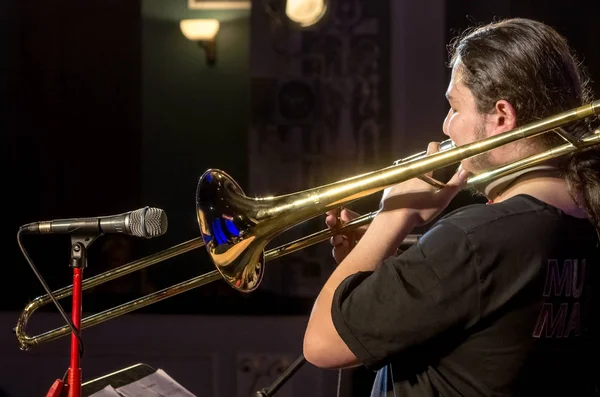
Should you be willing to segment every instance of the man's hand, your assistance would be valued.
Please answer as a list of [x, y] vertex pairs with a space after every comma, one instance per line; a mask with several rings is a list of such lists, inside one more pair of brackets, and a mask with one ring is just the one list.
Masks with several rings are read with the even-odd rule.
[[[385, 190], [381, 202], [381, 211], [399, 211], [412, 220], [415, 226], [423, 225], [431, 221], [445, 209], [453, 198], [465, 187], [468, 176], [467, 172], [460, 168], [451, 179], [447, 182], [445, 187], [439, 189], [417, 178], [410, 179]], [[432, 154], [438, 152], [439, 143], [433, 142], [428, 145], [427, 154]], [[427, 173], [426, 176], [432, 178], [432, 173]]]

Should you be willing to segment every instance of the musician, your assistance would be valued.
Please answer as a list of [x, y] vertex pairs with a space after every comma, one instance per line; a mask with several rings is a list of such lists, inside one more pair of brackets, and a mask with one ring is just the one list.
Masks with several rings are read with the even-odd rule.
[[[432, 222], [465, 185], [468, 176], [537, 153], [564, 141], [550, 133], [516, 142], [463, 161], [445, 188], [438, 190], [416, 178], [387, 189], [381, 201], [381, 210], [365, 231], [332, 237], [333, 257], [340, 263], [317, 296], [305, 333], [304, 353], [307, 360], [320, 368], [345, 368], [362, 365], [377, 372], [371, 396], [593, 396], [598, 390], [597, 296], [593, 295], [599, 261], [598, 235], [600, 206], [600, 157], [598, 147], [501, 178], [478, 188], [490, 201], [454, 210], [434, 223], [415, 246], [400, 254], [396, 249], [412, 228]], [[465, 31], [454, 43], [450, 55], [452, 74], [446, 94], [450, 109], [443, 123], [443, 132], [459, 146], [506, 131], [592, 101], [585, 78], [564, 38], [546, 24], [526, 19], [509, 19]], [[564, 129], [578, 137], [590, 132], [590, 125], [576, 123]], [[337, 212], [330, 211], [325, 222], [335, 228]], [[339, 216], [347, 222], [357, 215], [344, 209]], [[437, 151], [436, 144], [429, 144], [428, 153]]]

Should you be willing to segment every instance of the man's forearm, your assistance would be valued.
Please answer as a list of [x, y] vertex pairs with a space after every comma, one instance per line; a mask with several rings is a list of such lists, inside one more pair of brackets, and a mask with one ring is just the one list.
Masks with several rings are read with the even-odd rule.
[[338, 266], [327, 281], [316, 299], [308, 324], [305, 337], [305, 354], [312, 363], [319, 366], [332, 368], [348, 366], [357, 364], [356, 359], [339, 336], [333, 324], [331, 309], [334, 293], [343, 280], [349, 276], [358, 272], [375, 270], [379, 264], [392, 255], [403, 240], [413, 230], [414, 224], [409, 218], [398, 212], [382, 212], [375, 217], [365, 234], [354, 248]]

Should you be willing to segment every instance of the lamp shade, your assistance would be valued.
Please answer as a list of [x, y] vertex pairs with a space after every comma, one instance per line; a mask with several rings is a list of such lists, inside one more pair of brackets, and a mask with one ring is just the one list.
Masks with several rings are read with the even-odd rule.
[[215, 37], [219, 29], [220, 24], [218, 20], [214, 19], [188, 19], [180, 21], [180, 28], [184, 36], [188, 39], [194, 41], [199, 41], [214, 40]]

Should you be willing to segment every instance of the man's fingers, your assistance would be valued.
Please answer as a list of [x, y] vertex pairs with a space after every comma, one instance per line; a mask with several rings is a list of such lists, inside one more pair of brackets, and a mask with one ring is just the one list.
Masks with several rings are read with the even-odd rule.
[[335, 209], [330, 210], [326, 212], [326, 215], [337, 216], [339, 212], [339, 208], [335, 208]]
[[439, 151], [439, 147], [440, 143], [438, 142], [430, 142], [428, 145], [427, 150], [427, 155], [435, 153]]
[[337, 224], [337, 215], [327, 215], [326, 219], [325, 220], [326, 226], [330, 228], [334, 228]]
[[335, 235], [331, 237], [330, 240], [331, 245], [336, 246], [343, 244], [346, 240], [347, 243], [347, 239], [345, 236], [341, 235]]
[[466, 170], [459, 169], [447, 183], [445, 187], [436, 193], [443, 196], [439, 197], [447, 204], [466, 186], [468, 179], [469, 174]]
[[349, 222], [350, 221], [356, 217], [356, 213], [344, 208], [341, 212], [340, 216], [341, 220], [345, 222]]
[[454, 174], [450, 180], [446, 183], [446, 187], [452, 189], [452, 188], [460, 190], [461, 189], [465, 186], [468, 180], [469, 174], [469, 173], [460, 167], [459, 167], [458, 171]]

